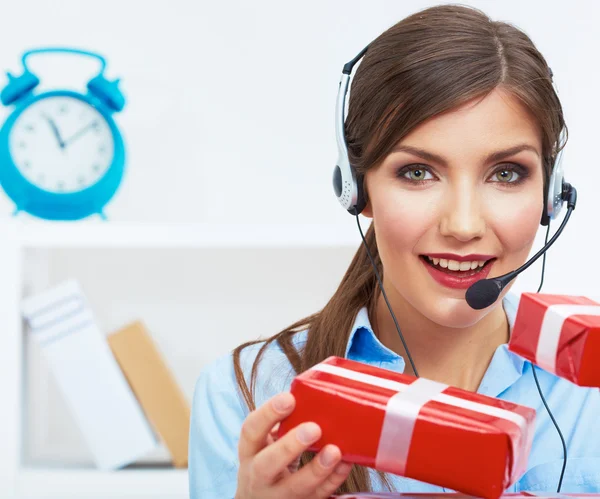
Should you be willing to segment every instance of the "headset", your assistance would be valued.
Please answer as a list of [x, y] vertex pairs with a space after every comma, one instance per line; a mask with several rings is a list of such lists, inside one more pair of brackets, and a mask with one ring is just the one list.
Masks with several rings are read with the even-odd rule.
[[[491, 306], [498, 298], [502, 290], [509, 282], [535, 262], [539, 257], [543, 256], [543, 261], [540, 285], [537, 292], [542, 289], [547, 251], [563, 231], [576, 205], [577, 193], [575, 187], [565, 181], [562, 163], [563, 148], [561, 148], [554, 162], [548, 184], [544, 190], [544, 208], [540, 224], [547, 227], [544, 247], [522, 266], [515, 270], [499, 277], [480, 280], [467, 289], [465, 298], [470, 307], [477, 310]], [[417, 370], [384, 289], [382, 281], [360, 225], [359, 215], [364, 209], [367, 203], [364, 187], [364, 179], [350, 163], [345, 134], [346, 104], [352, 70], [368, 51], [368, 45], [354, 58], [343, 66], [339, 84], [335, 113], [335, 129], [338, 151], [338, 158], [333, 174], [333, 190], [339, 202], [351, 215], [355, 216], [362, 241], [372, 265], [382, 294], [401, 340], [414, 373], [418, 377]], [[531, 362], [533, 376], [542, 401], [557, 431], [562, 443], [564, 460], [556, 493], [560, 493], [567, 461], [567, 451], [564, 437], [543, 395], [536, 373], [536, 366]], [[568, 209], [561, 224], [549, 241], [550, 221], [556, 219], [566, 202]], [[564, 127], [560, 135], [559, 143], [563, 146], [566, 132]], [[553, 82], [553, 73], [549, 67], [549, 78]]]
[[[352, 215], [357, 215], [361, 213], [367, 204], [362, 175], [358, 175], [350, 163], [345, 136], [345, 111], [351, 73], [353, 68], [367, 51], [368, 45], [353, 59], [344, 65], [341, 76], [336, 104], [336, 111], [335, 127], [338, 150], [338, 158], [333, 175], [333, 186], [336, 197], [342, 206]], [[548, 226], [549, 222], [557, 217], [561, 210], [564, 203], [569, 202], [571, 198], [575, 198], [570, 204], [576, 204], [576, 192], [572, 186], [564, 181], [564, 175], [562, 165], [563, 150], [561, 149], [555, 162], [547, 188], [544, 192], [544, 201], [545, 209], [542, 215], [541, 225]], [[563, 128], [560, 139], [561, 144], [565, 137]], [[549, 69], [549, 75], [552, 80], [552, 71]]]

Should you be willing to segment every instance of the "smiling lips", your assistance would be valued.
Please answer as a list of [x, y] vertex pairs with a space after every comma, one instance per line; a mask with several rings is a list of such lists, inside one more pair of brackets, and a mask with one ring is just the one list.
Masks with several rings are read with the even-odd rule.
[[492, 255], [470, 254], [465, 256], [444, 253], [434, 254], [422, 255], [421, 260], [424, 264], [432, 277], [439, 283], [444, 286], [456, 289], [466, 289], [479, 280], [486, 278], [490, 271], [492, 266], [492, 262], [496, 258]]

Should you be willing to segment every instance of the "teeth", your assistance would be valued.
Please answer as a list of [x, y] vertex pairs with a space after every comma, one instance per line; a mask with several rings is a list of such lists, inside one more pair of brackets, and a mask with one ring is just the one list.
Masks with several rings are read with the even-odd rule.
[[452, 260], [448, 260], [448, 268], [449, 270], [458, 271], [460, 268], [460, 263], [457, 261]]
[[479, 267], [483, 267], [487, 261], [482, 261], [460, 262], [453, 260], [426, 257], [434, 265], [454, 271], [461, 271], [474, 270]]

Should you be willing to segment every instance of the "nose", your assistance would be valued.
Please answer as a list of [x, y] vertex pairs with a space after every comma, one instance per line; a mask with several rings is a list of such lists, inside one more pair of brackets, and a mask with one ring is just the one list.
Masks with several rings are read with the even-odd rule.
[[485, 234], [486, 228], [485, 218], [483, 217], [480, 195], [474, 187], [469, 187], [463, 186], [447, 194], [444, 208], [440, 223], [440, 233], [444, 236], [452, 237], [462, 242], [467, 242], [473, 239], [480, 238]]

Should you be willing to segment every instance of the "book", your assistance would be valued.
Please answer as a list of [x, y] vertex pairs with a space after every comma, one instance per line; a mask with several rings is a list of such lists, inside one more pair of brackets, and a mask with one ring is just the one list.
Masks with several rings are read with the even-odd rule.
[[156, 448], [158, 444], [157, 438], [108, 344], [106, 336], [100, 329], [89, 304], [78, 282], [70, 279], [40, 293], [27, 297], [22, 301], [21, 312], [29, 328], [28, 332], [39, 345], [69, 409], [73, 415], [98, 468], [104, 470], [118, 469], [135, 462]]
[[190, 405], [144, 324], [138, 320], [109, 335], [108, 342], [112, 351], [147, 417], [171, 454], [173, 465], [178, 468], [185, 468], [188, 464], [188, 446], [190, 419]]

